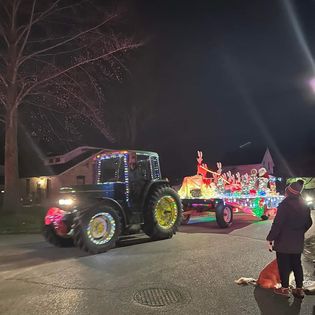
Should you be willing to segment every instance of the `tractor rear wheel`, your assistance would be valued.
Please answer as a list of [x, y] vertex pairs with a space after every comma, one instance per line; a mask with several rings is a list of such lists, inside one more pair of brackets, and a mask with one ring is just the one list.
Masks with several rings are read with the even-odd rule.
[[216, 206], [215, 213], [216, 211], [216, 221], [219, 226], [219, 227], [224, 228], [231, 226], [233, 219], [233, 211], [231, 206], [220, 203]]
[[120, 215], [116, 210], [108, 206], [99, 206], [99, 207], [87, 210], [80, 213], [78, 215], [74, 220], [73, 233], [74, 244], [81, 249], [92, 254], [95, 254], [105, 252], [112, 248], [114, 248], [118, 239], [121, 234], [122, 227]]
[[182, 220], [182, 204], [179, 196], [175, 190], [170, 187], [166, 186], [161, 186], [154, 189], [148, 198], [145, 209], [144, 216], [144, 223], [142, 229], [151, 239], [156, 240], [171, 238], [177, 231], [180, 224]]
[[72, 238], [64, 238], [56, 234], [55, 230], [52, 224], [48, 225], [46, 225], [44, 224], [42, 231], [42, 233], [47, 242], [48, 242], [53, 245], [59, 247], [69, 247], [74, 246], [74, 244]]

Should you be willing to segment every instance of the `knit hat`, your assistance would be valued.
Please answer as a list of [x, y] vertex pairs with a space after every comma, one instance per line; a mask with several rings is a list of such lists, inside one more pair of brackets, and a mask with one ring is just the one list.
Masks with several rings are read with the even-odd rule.
[[286, 194], [290, 196], [298, 196], [302, 192], [304, 184], [304, 181], [302, 180], [298, 180], [298, 181], [291, 183], [285, 190]]

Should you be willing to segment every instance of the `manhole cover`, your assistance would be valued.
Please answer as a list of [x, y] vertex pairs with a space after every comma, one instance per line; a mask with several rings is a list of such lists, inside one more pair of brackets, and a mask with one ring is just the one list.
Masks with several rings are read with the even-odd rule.
[[172, 289], [162, 288], [148, 288], [136, 292], [134, 296], [134, 300], [138, 303], [143, 305], [155, 307], [167, 306], [168, 305], [177, 303], [183, 300], [181, 293], [176, 290]]

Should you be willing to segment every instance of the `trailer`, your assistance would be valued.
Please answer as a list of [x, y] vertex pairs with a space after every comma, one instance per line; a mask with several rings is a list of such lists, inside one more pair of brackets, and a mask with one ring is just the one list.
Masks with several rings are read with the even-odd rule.
[[222, 163], [217, 163], [217, 170], [213, 171], [208, 168], [207, 164], [203, 164], [202, 152], [198, 151], [197, 166], [197, 174], [193, 176], [185, 177], [181, 186], [178, 192], [181, 198], [183, 206], [183, 224], [187, 224], [191, 216], [203, 212], [214, 212], [216, 217], [216, 221], [220, 228], [226, 228], [232, 225], [234, 212], [241, 212], [249, 214], [264, 220], [275, 216], [278, 204], [283, 200], [284, 196], [280, 195], [276, 190], [276, 183], [277, 179], [273, 176], [268, 175], [264, 167], [258, 170], [253, 169], [250, 174], [241, 174], [222, 173]]

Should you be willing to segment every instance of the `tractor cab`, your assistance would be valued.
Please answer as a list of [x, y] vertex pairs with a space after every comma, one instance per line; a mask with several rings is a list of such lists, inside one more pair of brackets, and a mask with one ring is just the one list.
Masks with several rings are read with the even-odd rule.
[[161, 178], [158, 154], [156, 153], [144, 151], [124, 151], [114, 152], [106, 152], [97, 156], [96, 161], [97, 184], [102, 184], [106, 193], [106, 185], [112, 190], [122, 189], [125, 196], [114, 196], [121, 200], [123, 199], [132, 206], [138, 207], [141, 202], [143, 194], [148, 184], [153, 181], [160, 180]]

